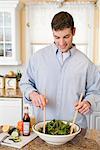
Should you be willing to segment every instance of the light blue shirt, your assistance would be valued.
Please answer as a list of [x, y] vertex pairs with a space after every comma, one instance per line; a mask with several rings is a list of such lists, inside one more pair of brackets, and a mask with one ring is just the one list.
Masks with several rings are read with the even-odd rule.
[[[81, 93], [83, 93], [84, 97], [83, 98], [91, 103], [91, 108], [92, 110], [96, 109], [97, 102], [100, 101], [100, 74], [96, 67], [83, 53], [78, 50], [77, 50], [75, 46], [72, 47], [66, 55], [64, 60], [62, 64], [60, 54], [55, 44], [52, 44], [42, 49], [37, 52], [30, 58], [28, 66], [25, 72], [22, 77], [20, 84], [20, 87], [23, 93], [24, 97], [28, 102], [29, 100], [29, 96], [30, 92], [35, 91], [36, 91], [44, 95], [45, 95], [45, 89], [46, 91], [46, 96], [48, 100], [48, 103], [46, 107], [46, 120], [57, 119], [63, 120], [67, 120], [71, 121], [73, 118], [75, 111], [75, 102], [79, 100], [80, 94]], [[78, 114], [76, 123], [80, 125], [80, 127], [85, 128], [87, 127], [86, 116], [79, 113]], [[43, 111], [40, 109], [33, 106], [34, 113], [37, 121], [38, 122], [43, 120]]]
[[63, 53], [59, 50], [57, 49], [56, 53], [57, 57], [58, 60], [61, 65], [63, 65], [64, 61], [71, 55], [70, 51]]

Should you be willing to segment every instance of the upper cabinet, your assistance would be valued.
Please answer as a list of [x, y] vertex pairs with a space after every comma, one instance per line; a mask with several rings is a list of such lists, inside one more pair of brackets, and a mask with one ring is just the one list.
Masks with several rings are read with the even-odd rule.
[[10, 1], [2, 0], [2, 1], [0, 0], [0, 65], [17, 65], [21, 63], [20, 60], [20, 27], [19, 22], [20, 18], [18, 17], [20, 17], [20, 13], [19, 2], [18, 0], [11, 1], [11, 0]]

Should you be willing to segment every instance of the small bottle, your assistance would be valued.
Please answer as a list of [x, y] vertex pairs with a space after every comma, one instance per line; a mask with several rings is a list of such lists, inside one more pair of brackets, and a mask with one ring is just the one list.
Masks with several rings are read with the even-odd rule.
[[23, 124], [23, 135], [26, 136], [30, 135], [30, 122], [29, 109], [26, 105], [24, 108]]
[[34, 126], [36, 122], [34, 115], [31, 115], [30, 118], [30, 131], [32, 131], [33, 124]]

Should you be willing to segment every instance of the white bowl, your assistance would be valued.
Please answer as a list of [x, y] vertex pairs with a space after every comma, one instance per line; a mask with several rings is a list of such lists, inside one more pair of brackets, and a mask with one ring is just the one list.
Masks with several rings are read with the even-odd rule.
[[[65, 135], [55, 135], [45, 134], [38, 131], [42, 126], [43, 128], [43, 124], [45, 123], [42, 122], [40, 122], [38, 123], [32, 127], [33, 130], [41, 139], [50, 144], [56, 145], [60, 145], [64, 144], [69, 141], [73, 139], [81, 130], [81, 128], [76, 124], [74, 124], [74, 128], [76, 132], [71, 134]], [[67, 123], [67, 121], [62, 121], [65, 123]], [[51, 121], [46, 121], [46, 123], [49, 122]], [[70, 125], [72, 124], [71, 122]]]

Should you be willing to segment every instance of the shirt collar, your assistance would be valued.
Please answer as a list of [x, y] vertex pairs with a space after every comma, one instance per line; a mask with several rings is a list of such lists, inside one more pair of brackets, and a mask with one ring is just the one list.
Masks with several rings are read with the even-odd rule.
[[[76, 45], [75, 44], [71, 44], [74, 46], [68, 51], [70, 54], [70, 56], [74, 54], [76, 50]], [[55, 54], [57, 54], [59, 50], [54, 42], [52, 45], [53, 47], [53, 51], [54, 49]]]
[[62, 52], [58, 49], [57, 48], [56, 55], [58, 55], [59, 53], [60, 56], [63, 55], [63, 57], [67, 58], [67, 57], [71, 56], [71, 52], [69, 51], [65, 53], [60, 53]]

